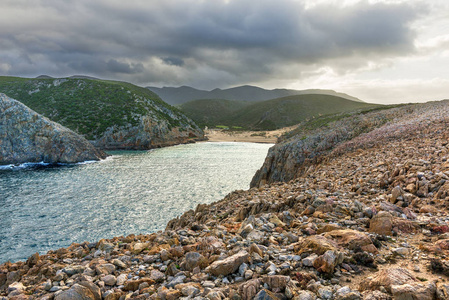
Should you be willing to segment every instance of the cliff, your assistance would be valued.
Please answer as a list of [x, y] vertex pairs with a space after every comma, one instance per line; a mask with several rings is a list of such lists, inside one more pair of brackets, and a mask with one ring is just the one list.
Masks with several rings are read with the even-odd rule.
[[21, 103], [0, 93], [0, 164], [17, 164], [27, 162], [68, 163], [80, 162], [90, 160], [98, 160], [107, 156], [104, 153], [94, 148], [86, 139], [70, 130], [36, 113]]
[[106, 149], [147, 149], [204, 139], [204, 132], [192, 121], [175, 108], [162, 101], [157, 95], [146, 89], [128, 83], [76, 77], [55, 79], [51, 78], [34, 78], [0, 77], [0, 91], [11, 97], [18, 99], [30, 108], [54, 121], [59, 123], [82, 135], [99, 147]]

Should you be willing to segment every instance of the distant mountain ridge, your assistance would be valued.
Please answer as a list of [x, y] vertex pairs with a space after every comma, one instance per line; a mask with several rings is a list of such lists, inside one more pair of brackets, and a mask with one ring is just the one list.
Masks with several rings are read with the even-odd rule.
[[221, 99], [239, 101], [247, 101], [251, 102], [260, 101], [264, 101], [284, 97], [296, 95], [311, 94], [321, 94], [335, 96], [358, 102], [363, 102], [362, 100], [344, 93], [340, 93], [332, 90], [312, 89], [303, 90], [283, 89], [277, 89], [269, 90], [254, 86], [246, 85], [225, 89], [221, 89], [217, 88], [210, 91], [202, 90], [187, 86], [175, 87], [166, 87], [160, 88], [148, 86], [147, 88], [161, 97], [166, 102], [172, 105], [179, 105], [193, 100], [206, 99]]

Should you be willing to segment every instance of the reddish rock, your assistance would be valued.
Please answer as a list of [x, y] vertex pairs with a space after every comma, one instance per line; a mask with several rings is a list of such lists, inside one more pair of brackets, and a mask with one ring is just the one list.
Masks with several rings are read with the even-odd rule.
[[402, 285], [408, 283], [416, 282], [416, 279], [409, 270], [402, 268], [398, 267], [394, 267], [390, 268], [386, 267], [388, 268], [383, 269], [368, 277], [360, 283], [361, 290], [373, 290], [377, 289], [382, 286], [388, 291], [391, 292], [391, 287], [394, 285]]
[[298, 254], [307, 253], [314, 253], [320, 255], [324, 254], [326, 251], [331, 250], [336, 250], [339, 248], [338, 244], [334, 241], [330, 240], [323, 236], [310, 236], [299, 242], [297, 246], [295, 246], [295, 250]]
[[154, 281], [152, 279], [148, 278], [141, 278], [143, 279], [133, 280], [129, 280], [125, 282], [123, 290], [128, 291], [134, 291], [138, 290], [140, 284], [145, 282], [149, 284], [149, 285], [154, 284]]
[[326, 237], [335, 240], [339, 246], [353, 250], [357, 248], [360, 248], [365, 251], [372, 253], [376, 253], [377, 251], [376, 247], [373, 244], [369, 236], [362, 232], [354, 230], [348, 229], [343, 229], [341, 230], [334, 230], [323, 235]]
[[393, 221], [393, 216], [389, 213], [384, 211], [380, 211], [378, 214], [371, 219], [370, 224], [369, 230], [370, 232], [379, 234], [384, 235], [392, 235]]
[[333, 273], [336, 266], [342, 262], [344, 258], [342, 254], [336, 251], [328, 250], [322, 255], [317, 258], [313, 263], [314, 268], [323, 273]]

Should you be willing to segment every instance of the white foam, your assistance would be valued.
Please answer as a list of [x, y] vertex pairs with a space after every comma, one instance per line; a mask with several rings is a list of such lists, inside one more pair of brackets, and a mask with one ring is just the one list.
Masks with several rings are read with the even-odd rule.
[[85, 161], [77, 163], [54, 163], [54, 164], [43, 162], [43, 161], [35, 163], [33, 162], [27, 162], [20, 164], [14, 165], [16, 164], [2, 165], [0, 166], [0, 170], [14, 170], [38, 167], [43, 166], [41, 167], [52, 166], [62, 166], [79, 165], [92, 164], [97, 162], [99, 161], [91, 160], [87, 160], [89, 161]]
[[80, 165], [91, 164], [99, 162], [95, 160], [87, 160], [89, 161], [85, 161], [77, 163], [75, 164]]

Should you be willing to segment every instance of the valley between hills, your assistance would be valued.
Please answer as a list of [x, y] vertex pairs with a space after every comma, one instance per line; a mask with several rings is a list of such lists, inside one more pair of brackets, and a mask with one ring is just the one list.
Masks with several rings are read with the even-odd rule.
[[[295, 127], [279, 136], [276, 145], [271, 148], [263, 165], [253, 178], [250, 189], [232, 192], [223, 199], [211, 204], [202, 204], [170, 221], [164, 231], [148, 234], [134, 234], [96, 241], [78, 243], [43, 254], [36, 253], [23, 262], [7, 262], [0, 265], [0, 296], [4, 299], [103, 299], [110, 300], [133, 299], [265, 299], [328, 300], [449, 299], [449, 205], [449, 101], [389, 106], [374, 105], [343, 99], [357, 106], [332, 113], [324, 112], [306, 116]], [[174, 120], [192, 129], [199, 128], [175, 108], [173, 114], [161, 108], [167, 129], [180, 126]], [[269, 124], [275, 128], [277, 124], [274, 117], [269, 123], [220, 124], [229, 128]], [[30, 91], [22, 81], [20, 91], [10, 97], [24, 96], [32, 104]], [[134, 93], [133, 101], [140, 100], [147, 105], [163, 100], [136, 97]], [[107, 129], [83, 133], [101, 139]], [[55, 85], [53, 81], [38, 86], [40, 91]], [[71, 127], [60, 111], [52, 112]]]

